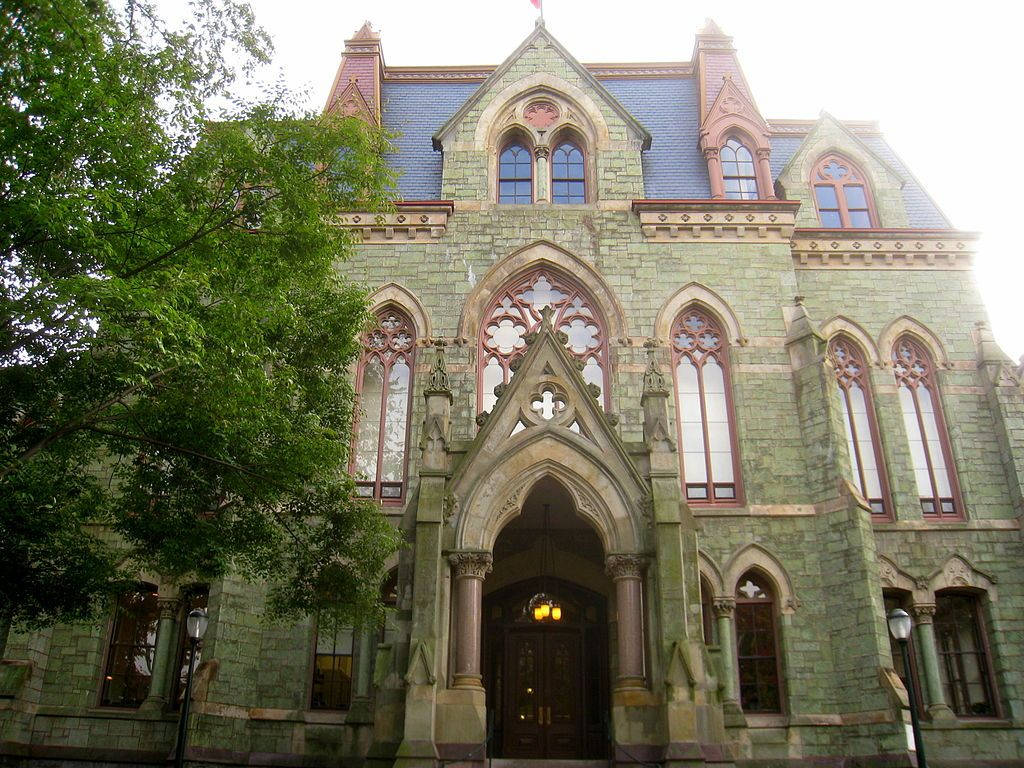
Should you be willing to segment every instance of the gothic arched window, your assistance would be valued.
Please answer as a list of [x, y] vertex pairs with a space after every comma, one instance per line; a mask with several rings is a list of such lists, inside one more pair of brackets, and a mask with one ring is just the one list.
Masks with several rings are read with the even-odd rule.
[[754, 160], [751, 151], [735, 137], [730, 137], [720, 151], [720, 157], [724, 187], [724, 191], [726, 199], [740, 199], [747, 200], [758, 199], [758, 188]]
[[896, 341], [893, 351], [894, 370], [922, 510], [925, 517], [942, 518], [958, 518], [963, 515], [957, 490], [955, 472], [949, 445], [932, 358], [919, 343], [905, 334]]
[[999, 712], [980, 601], [977, 594], [947, 590], [936, 593], [936, 606], [934, 618], [934, 629], [940, 661], [939, 668], [948, 704], [959, 717], [996, 717]]
[[843, 336], [837, 336], [829, 342], [828, 353], [835, 372], [839, 401], [841, 406], [853, 481], [870, 504], [873, 515], [884, 518], [889, 516], [888, 494], [880, 443], [875, 422], [868, 369], [858, 346]]
[[533, 157], [531, 151], [522, 143], [515, 141], [504, 146], [499, 156], [498, 179], [498, 202], [510, 204], [528, 204], [533, 202]]
[[724, 335], [719, 324], [708, 314], [698, 308], [688, 308], [677, 317], [672, 330], [672, 343], [677, 414], [685, 494], [688, 502], [705, 503], [724, 502], [736, 504], [739, 496], [727, 353]]
[[583, 364], [582, 374], [587, 383], [596, 385], [601, 391], [597, 401], [607, 407], [608, 403], [606, 380], [608, 357], [606, 323], [592, 298], [577, 282], [550, 269], [543, 267], [516, 277], [497, 293], [486, 312], [480, 331], [478, 405], [479, 411], [490, 411], [497, 400], [493, 390], [497, 385], [509, 382], [513, 374], [512, 365], [526, 350], [526, 334], [536, 330], [541, 321], [541, 310], [550, 306], [553, 311], [553, 327], [567, 335], [567, 350]]
[[829, 154], [819, 160], [812, 173], [815, 201], [821, 225], [827, 228], [869, 228], [875, 225], [876, 219], [874, 215], [870, 192], [864, 176], [853, 164], [839, 155]]
[[404, 497], [407, 437], [411, 401], [410, 397], [416, 333], [413, 323], [405, 314], [392, 306], [378, 312], [376, 325], [363, 336], [364, 351], [357, 373], [357, 393], [360, 411], [355, 431], [354, 469], [360, 496], [395, 501]]
[[110, 635], [101, 698], [101, 706], [138, 708], [150, 693], [160, 615], [157, 600], [157, 587], [149, 584], [140, 584], [137, 588], [121, 594], [117, 600], [113, 625]]
[[735, 596], [736, 655], [740, 690], [740, 704], [743, 711], [749, 713], [777, 713], [782, 711], [779, 664], [777, 649], [775, 620], [776, 610], [774, 595], [766, 579], [757, 570], [750, 570], [741, 577], [737, 585]]
[[552, 154], [551, 166], [552, 172], [552, 199], [553, 203], [567, 204], [586, 203], [585, 190], [584, 155], [578, 145], [571, 141], [564, 141], [559, 144]]

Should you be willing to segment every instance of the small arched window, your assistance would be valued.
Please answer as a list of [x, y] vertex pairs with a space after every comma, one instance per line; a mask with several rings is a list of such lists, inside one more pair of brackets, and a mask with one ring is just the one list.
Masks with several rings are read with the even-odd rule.
[[412, 321], [404, 314], [392, 306], [378, 313], [375, 327], [363, 336], [364, 351], [358, 371], [357, 392], [360, 411], [355, 433], [354, 469], [360, 496], [393, 501], [401, 500], [404, 495], [407, 437], [411, 400], [410, 396], [416, 333]]
[[720, 151], [720, 157], [724, 186], [724, 192], [727, 199], [753, 200], [759, 197], [754, 161], [751, 151], [735, 137], [730, 137]]
[[498, 202], [510, 204], [529, 204], [533, 202], [533, 157], [531, 151], [523, 144], [519, 142], [511, 142], [504, 147], [499, 156], [498, 181]]
[[858, 346], [843, 336], [835, 336], [828, 345], [829, 358], [833, 365], [846, 436], [853, 481], [870, 504], [872, 514], [881, 518], [889, 517], [888, 493], [880, 443], [876, 426], [868, 370], [862, 353]]
[[536, 330], [541, 321], [540, 310], [550, 306], [554, 311], [553, 327], [568, 336], [566, 346], [570, 353], [583, 364], [582, 375], [586, 382], [599, 388], [598, 402], [608, 407], [607, 389], [605, 377], [608, 366], [607, 325], [595, 302], [582, 285], [554, 270], [539, 268], [515, 278], [499, 291], [489, 306], [480, 330], [478, 407], [480, 411], [491, 411], [497, 399], [493, 388], [512, 379], [514, 362], [526, 352], [526, 334]]
[[744, 574], [738, 581], [735, 596], [736, 649], [741, 709], [748, 713], [781, 713], [780, 672], [776, 638], [776, 609], [774, 596], [766, 578], [755, 569]]
[[686, 499], [692, 503], [736, 503], [739, 498], [729, 376], [725, 337], [719, 324], [708, 314], [696, 308], [688, 308], [680, 314], [673, 325], [672, 342], [677, 411], [684, 486]]
[[559, 144], [552, 154], [551, 166], [552, 172], [552, 202], [562, 204], [581, 204], [586, 202], [585, 189], [584, 156], [580, 148], [574, 142], [564, 141]]
[[934, 364], [931, 357], [920, 344], [907, 334], [896, 340], [892, 354], [901, 407], [923, 514], [927, 517], [945, 519], [962, 517], [962, 511], [956, 486], [955, 472], [942, 411]]
[[877, 220], [874, 214], [869, 188], [864, 175], [855, 165], [839, 155], [831, 154], [820, 159], [812, 173], [815, 201], [821, 225], [827, 228], [869, 228], [875, 226]]

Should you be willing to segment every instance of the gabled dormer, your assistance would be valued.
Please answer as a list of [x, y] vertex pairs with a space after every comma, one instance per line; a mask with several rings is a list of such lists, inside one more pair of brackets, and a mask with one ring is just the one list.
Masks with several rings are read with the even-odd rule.
[[533, 32], [485, 81], [433, 137], [434, 147], [444, 153], [442, 198], [490, 203], [524, 204], [543, 203], [586, 204], [609, 200], [629, 200], [644, 196], [641, 151], [651, 146], [650, 134], [583, 65], [578, 62], [539, 22]]

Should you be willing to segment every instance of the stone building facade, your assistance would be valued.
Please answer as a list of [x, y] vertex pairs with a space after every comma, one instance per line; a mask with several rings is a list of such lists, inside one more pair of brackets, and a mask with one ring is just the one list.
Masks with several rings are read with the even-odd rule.
[[[906, 704], [912, 678], [924, 707], [923, 738], [933, 765], [1024, 765], [1024, 395], [1020, 373], [994, 345], [970, 270], [976, 236], [955, 230], [870, 122], [770, 120], [760, 114], [729, 38], [709, 22], [687, 62], [581, 65], [541, 24], [497, 67], [388, 67], [369, 24], [349, 41], [326, 107], [393, 130], [401, 201], [388, 215], [353, 212], [338, 222], [362, 237], [356, 257], [340, 267], [370, 290], [375, 318], [356, 377], [361, 406], [352, 470], [409, 542], [381, 587], [394, 608], [380, 632], [320, 632], [313, 622], [280, 628], [261, 622], [262, 589], [238, 579], [181, 588], [145, 574], [106, 626], [64, 626], [10, 638], [0, 680], [0, 748], [7, 762], [162, 764], [174, 744], [183, 611], [208, 604], [212, 618], [199, 667], [188, 758], [199, 764], [284, 766], [469, 764], [496, 759], [578, 759], [650, 765], [913, 765]], [[911, 678], [894, 652], [883, 616], [900, 605], [915, 617]]]

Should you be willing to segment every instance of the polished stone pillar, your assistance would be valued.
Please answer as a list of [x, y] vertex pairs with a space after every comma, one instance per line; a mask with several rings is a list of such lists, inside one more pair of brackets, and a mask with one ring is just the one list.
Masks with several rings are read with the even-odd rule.
[[776, 197], [772, 183], [773, 177], [770, 166], [770, 148], [758, 148], [756, 151], [757, 160], [759, 171], [757, 175], [759, 180], [765, 185], [765, 189], [759, 189], [761, 199], [767, 199], [774, 200]]
[[160, 597], [157, 601], [159, 613], [159, 619], [151, 673], [150, 691], [140, 707], [147, 710], [160, 709], [167, 704], [169, 692], [169, 672], [174, 662], [176, 646], [175, 640], [178, 636], [177, 627], [177, 619], [181, 604], [180, 599]]
[[917, 646], [920, 651], [923, 673], [923, 686], [928, 700], [927, 711], [933, 719], [954, 719], [955, 715], [945, 701], [945, 693], [941, 681], [933, 622], [935, 611], [935, 604], [914, 604], [912, 608], [917, 637]]
[[550, 185], [548, 169], [549, 146], [537, 146], [534, 150], [536, 159], [535, 170], [535, 201], [539, 203], [550, 202]]
[[619, 673], [616, 685], [617, 689], [644, 688], [644, 650], [642, 604], [642, 577], [643, 558], [635, 555], [614, 554], [606, 558], [606, 570], [615, 583], [618, 622], [617, 635]]
[[718, 638], [723, 678], [721, 687], [723, 694], [723, 704], [732, 705], [738, 708], [738, 700], [736, 690], [737, 673], [735, 640], [733, 632], [733, 616], [736, 603], [734, 598], [715, 598], [713, 604], [713, 611], [716, 618]]
[[455, 552], [448, 556], [454, 572], [454, 600], [456, 621], [452, 623], [455, 634], [455, 661], [453, 687], [478, 689], [482, 688], [480, 657], [481, 643], [482, 583], [485, 576], [492, 569], [492, 557], [489, 552]]
[[725, 197], [724, 184], [722, 173], [719, 148], [708, 146], [703, 150], [708, 169], [709, 179], [712, 199], [721, 199]]

